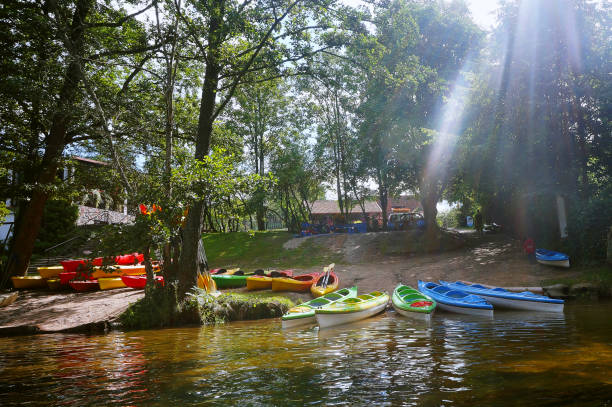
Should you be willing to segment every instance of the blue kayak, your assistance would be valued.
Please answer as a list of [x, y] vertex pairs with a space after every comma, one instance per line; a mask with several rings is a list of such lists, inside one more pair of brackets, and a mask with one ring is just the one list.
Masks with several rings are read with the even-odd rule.
[[536, 259], [539, 263], [552, 266], [563, 267], [570, 267], [569, 257], [565, 254], [559, 252], [543, 249], [536, 249]]
[[437, 303], [440, 309], [452, 312], [476, 315], [493, 316], [493, 306], [486, 300], [476, 295], [470, 294], [460, 290], [452, 289], [446, 286], [437, 284], [433, 282], [424, 282], [419, 279], [418, 284], [419, 291], [433, 298]]
[[564, 301], [559, 299], [553, 299], [546, 296], [536, 294], [529, 291], [519, 292], [521, 293], [512, 292], [500, 287], [494, 288], [490, 288], [477, 284], [468, 284], [458, 281], [453, 283], [440, 280], [440, 283], [450, 288], [459, 290], [482, 297], [488, 301], [496, 307], [523, 310], [555, 312], [563, 312]]

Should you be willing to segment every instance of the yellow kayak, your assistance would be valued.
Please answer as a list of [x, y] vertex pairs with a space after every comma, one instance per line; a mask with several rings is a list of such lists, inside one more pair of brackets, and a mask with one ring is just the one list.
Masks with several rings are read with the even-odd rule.
[[324, 271], [313, 284], [310, 288], [311, 293], [315, 299], [316, 298], [326, 294], [334, 291], [338, 289], [339, 284], [339, 280], [336, 274], [333, 272], [334, 268], [334, 263], [329, 266], [324, 268]]
[[65, 285], [62, 285], [60, 279], [47, 279], [46, 282], [48, 286], [49, 289], [54, 290], [61, 290], [65, 288]]
[[107, 278], [98, 278], [98, 282], [101, 290], [104, 290], [120, 288], [126, 287], [125, 283], [122, 281], [121, 277], [109, 277], [111, 278], [105, 277]]
[[39, 276], [14, 276], [11, 277], [14, 288], [19, 289], [27, 289], [48, 288], [46, 280]]
[[58, 277], [59, 273], [64, 271], [63, 266], [59, 265], [59, 266], [38, 267], [37, 270], [41, 277], [47, 279]]
[[246, 284], [247, 290], [258, 290], [271, 289], [273, 277], [254, 275], [256, 276], [249, 276], [246, 280]]

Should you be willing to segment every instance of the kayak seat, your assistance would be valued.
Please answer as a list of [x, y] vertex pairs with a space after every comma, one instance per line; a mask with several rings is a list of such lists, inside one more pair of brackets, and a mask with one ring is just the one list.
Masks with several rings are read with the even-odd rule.
[[362, 294], [364, 295], [360, 295], [356, 298], [358, 298], [362, 300], [369, 300], [373, 298], [374, 298], [374, 297], [368, 294]]
[[369, 294], [369, 295], [374, 297], [378, 297], [384, 294], [378, 291], [374, 291], [370, 293]]
[[362, 301], [360, 298], [349, 298], [342, 301], [344, 303], [351, 304], [358, 303]]
[[341, 295], [337, 293], [331, 293], [326, 295], [323, 297], [329, 300], [334, 301], [339, 299], [342, 298], [343, 295]]
[[[467, 298], [471, 296], [466, 294], [460, 291], [456, 290], [451, 290], [446, 293], [446, 296], [454, 298]], [[473, 295], [472, 297], [474, 297]]]
[[421, 296], [417, 295], [407, 295], [401, 298], [404, 302], [408, 302], [416, 300], [421, 300], [422, 298]]
[[448, 293], [450, 290], [451, 292], [450, 288], [443, 286], [438, 286], [434, 288], [433, 291], [437, 293], [444, 294]]

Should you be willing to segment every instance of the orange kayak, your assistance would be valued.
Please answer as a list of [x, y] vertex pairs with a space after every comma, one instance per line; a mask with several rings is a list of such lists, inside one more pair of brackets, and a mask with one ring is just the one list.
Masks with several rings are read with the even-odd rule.
[[[95, 266], [91, 276], [93, 279], [100, 278], [120, 277], [126, 275], [141, 275], [146, 273], [144, 265], [134, 265], [112, 266], [106, 271], [103, 269]], [[160, 268], [154, 266], [152, 270], [156, 271]]]
[[272, 291], [284, 291], [303, 292], [307, 292], [315, 281], [319, 277], [320, 273], [310, 273], [288, 278], [286, 277], [274, 278], [272, 282]]

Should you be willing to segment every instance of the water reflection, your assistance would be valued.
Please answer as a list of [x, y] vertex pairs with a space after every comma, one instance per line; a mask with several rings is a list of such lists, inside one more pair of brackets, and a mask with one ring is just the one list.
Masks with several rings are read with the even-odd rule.
[[102, 336], [62, 335], [16, 338], [0, 338], [0, 405], [42, 404], [63, 405], [228, 405], [335, 405], [477, 405], [558, 404], [571, 400], [578, 405], [598, 404], [612, 398], [612, 328], [608, 320], [611, 305], [597, 307], [585, 306], [568, 307], [565, 314], [516, 312], [496, 312], [493, 319], [441, 313], [428, 322], [400, 317], [391, 312], [360, 322], [319, 331], [316, 326], [287, 330], [281, 329], [279, 320], [234, 323], [226, 326], [118, 333]]

